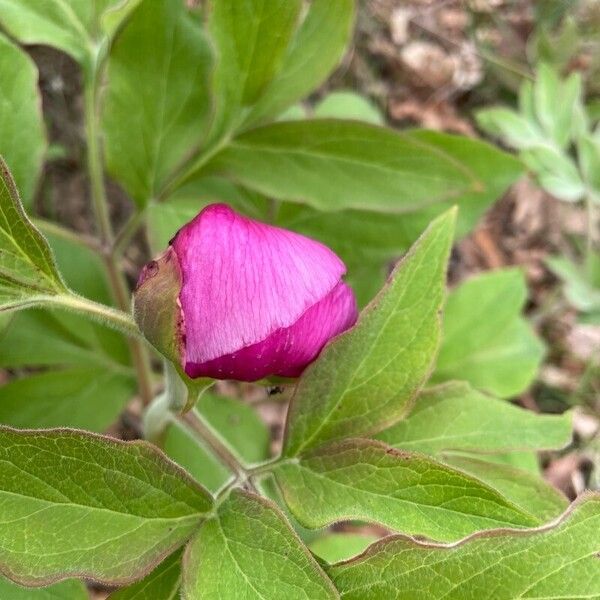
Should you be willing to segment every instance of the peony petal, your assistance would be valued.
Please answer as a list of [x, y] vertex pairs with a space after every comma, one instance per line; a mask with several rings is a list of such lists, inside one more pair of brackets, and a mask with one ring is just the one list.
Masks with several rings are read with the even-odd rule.
[[290, 327], [311, 307], [326, 297], [338, 284], [345, 271], [343, 262], [324, 245], [298, 234], [251, 220], [236, 213], [227, 205], [215, 204], [207, 207], [193, 220], [179, 231], [172, 243], [179, 260], [183, 282], [179, 298], [184, 317], [185, 339], [185, 364], [199, 365], [266, 340], [273, 332]]
[[328, 340], [353, 325], [357, 318], [358, 311], [353, 291], [341, 281], [327, 296], [311, 307], [290, 327], [278, 329], [269, 335], [265, 340], [243, 348], [235, 352], [203, 363], [189, 362], [185, 363], [185, 371], [189, 377], [210, 377], [220, 379], [234, 379], [244, 381], [255, 381], [270, 375], [278, 375], [284, 377], [298, 377], [306, 366], [315, 359]]

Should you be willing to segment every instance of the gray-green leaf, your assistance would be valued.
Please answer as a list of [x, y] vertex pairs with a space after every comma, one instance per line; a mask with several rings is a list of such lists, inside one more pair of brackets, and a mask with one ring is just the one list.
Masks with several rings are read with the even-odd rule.
[[237, 489], [220, 506], [216, 516], [202, 524], [199, 532], [189, 545], [185, 553], [183, 570], [184, 596], [187, 600], [264, 600], [268, 598], [283, 598], [291, 600], [331, 600], [339, 597], [334, 587], [275, 505], [265, 499]]
[[446, 267], [454, 232], [455, 211], [449, 211], [434, 221], [396, 268], [387, 285], [362, 313], [354, 327], [325, 347], [320, 356], [305, 372], [296, 389], [288, 415], [284, 452], [287, 457], [331, 440], [377, 432], [401, 418], [428, 376], [434, 359], [440, 336], [440, 312], [444, 299]]
[[91, 578], [106, 583], [125, 583], [142, 576], [185, 541], [198, 526], [202, 518], [212, 507], [212, 500], [208, 493], [154, 447], [145, 442], [125, 442], [72, 430], [17, 430], [2, 428], [0, 434], [0, 519], [4, 523], [0, 533], [0, 571], [23, 584], [42, 585], [73, 575]]
[[482, 482], [425, 456], [398, 451], [380, 442], [371, 440], [349, 439], [310, 452], [298, 458], [283, 462], [273, 469], [286, 503], [294, 515], [304, 527], [321, 528], [336, 521], [356, 519], [380, 524], [386, 527], [412, 535], [422, 535], [441, 541], [452, 541], [480, 530], [505, 526], [522, 527], [538, 525], [540, 521]]
[[533, 530], [520, 532], [501, 530], [478, 534], [459, 543], [447, 546], [418, 542], [404, 536], [396, 536], [375, 544], [362, 556], [354, 560], [326, 568], [344, 600], [379, 600], [390, 598], [401, 600], [476, 600], [511, 600], [517, 598], [560, 600], [567, 598], [600, 598], [600, 536], [600, 494], [590, 494], [582, 498], [559, 522]]
[[522, 153], [522, 158], [527, 165], [535, 174], [541, 186], [548, 192], [560, 200], [572, 202], [582, 199], [586, 192], [585, 185], [571, 157], [555, 148], [547, 146], [539, 146], [530, 148]]

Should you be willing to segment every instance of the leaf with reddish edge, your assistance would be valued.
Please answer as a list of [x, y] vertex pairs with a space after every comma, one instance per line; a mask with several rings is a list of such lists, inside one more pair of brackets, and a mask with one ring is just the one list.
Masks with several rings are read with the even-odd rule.
[[370, 546], [364, 554], [352, 560], [325, 567], [344, 600], [379, 600], [383, 598], [393, 598], [397, 600], [430, 600], [443, 599], [478, 600], [508, 600], [516, 598], [558, 599], [573, 598], [600, 598], [600, 494], [586, 494], [573, 504], [561, 518], [547, 525], [534, 529], [520, 531], [505, 529], [477, 533], [457, 543], [446, 545], [421, 542], [402, 535], [388, 537]]
[[528, 527], [539, 525], [542, 521], [503, 496], [484, 482], [426, 456], [399, 451], [377, 441], [360, 439], [349, 439], [321, 447], [297, 458], [283, 461], [273, 469], [287, 506], [302, 525], [312, 529], [320, 528], [341, 520], [359, 520], [377, 523], [391, 529], [442, 541], [454, 541], [477, 531], [505, 526]]
[[0, 572], [23, 585], [40, 586], [70, 577], [84, 577], [108, 584], [124, 584], [144, 576], [191, 536], [213, 504], [211, 496], [159, 450], [145, 441], [124, 442], [107, 437], [69, 429], [39, 430], [20, 430], [0, 428], [0, 522]]
[[441, 335], [440, 314], [445, 295], [446, 267], [453, 238], [456, 213], [454, 208], [434, 220], [396, 268], [386, 286], [361, 314], [357, 323], [353, 328], [333, 340], [324, 348], [319, 357], [306, 371], [297, 386], [288, 414], [283, 454], [288, 458], [332, 440], [374, 433], [397, 422], [407, 411], [417, 393], [430, 374]]

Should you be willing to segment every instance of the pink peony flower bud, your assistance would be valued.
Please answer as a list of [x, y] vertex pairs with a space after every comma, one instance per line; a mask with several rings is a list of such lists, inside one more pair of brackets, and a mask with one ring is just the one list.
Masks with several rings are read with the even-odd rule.
[[142, 330], [151, 342], [171, 360], [178, 361], [188, 376], [255, 381], [268, 376], [296, 377], [315, 359], [328, 340], [353, 325], [357, 317], [357, 306], [352, 290], [341, 280], [346, 271], [342, 261], [324, 245], [301, 235], [249, 219], [236, 213], [226, 204], [209, 205], [178, 232], [165, 253], [143, 269], [135, 296], [134, 312]]

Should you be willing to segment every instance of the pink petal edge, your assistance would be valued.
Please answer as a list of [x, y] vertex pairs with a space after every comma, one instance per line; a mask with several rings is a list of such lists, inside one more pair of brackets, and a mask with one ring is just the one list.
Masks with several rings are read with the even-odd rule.
[[324, 346], [331, 338], [352, 326], [356, 321], [358, 314], [357, 306], [353, 292], [345, 283], [339, 282], [330, 293], [310, 308], [290, 327], [279, 329], [270, 334], [268, 338], [260, 342], [244, 347], [237, 351], [203, 363], [186, 362], [184, 369], [187, 375], [193, 378], [200, 377], [210, 377], [218, 379], [234, 379], [244, 381], [256, 381], [271, 375], [286, 377], [297, 377], [318, 355]]

